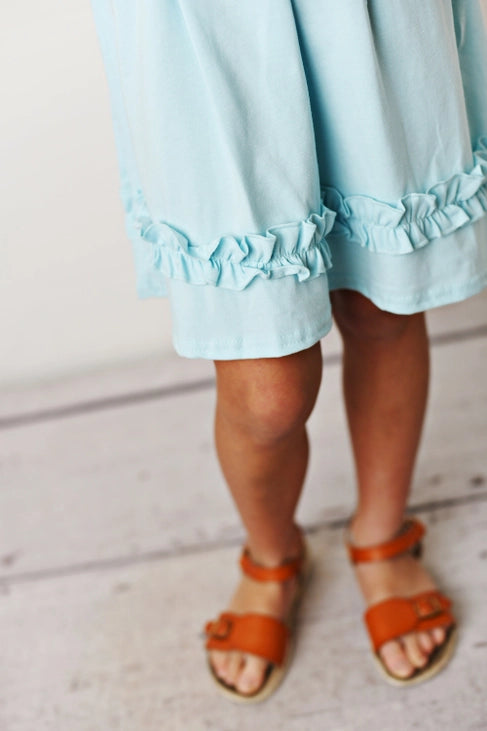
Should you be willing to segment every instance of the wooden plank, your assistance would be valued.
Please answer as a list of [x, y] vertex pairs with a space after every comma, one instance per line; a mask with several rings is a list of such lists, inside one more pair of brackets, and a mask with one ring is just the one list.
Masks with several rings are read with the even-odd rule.
[[[212, 445], [213, 390], [205, 390], [172, 397], [4, 431], [0, 446], [0, 515], [4, 516], [0, 538], [0, 577], [23, 576], [32, 572], [71, 571], [93, 562], [132, 562], [151, 553], [157, 555], [241, 541], [242, 528], [221, 477]], [[487, 338], [434, 348], [433, 354], [434, 377], [429, 416], [412, 498], [413, 504], [472, 498], [487, 492], [487, 385], [485, 375]], [[347, 517], [354, 503], [353, 472], [341, 401], [339, 366], [327, 368], [318, 403], [310, 422], [312, 457], [307, 481], [298, 516], [303, 525], [319, 525]]]
[[[80, 404], [145, 392], [212, 380], [214, 372], [212, 363], [202, 359], [187, 359], [172, 355], [161, 354], [109, 368], [83, 372], [78, 375], [15, 388], [0, 390], [0, 419], [17, 415], [33, 414], [47, 410], [61, 409], [72, 404]], [[455, 333], [487, 325], [487, 290], [482, 293], [463, 302], [435, 309], [428, 313], [429, 330], [432, 337], [443, 336], [447, 333]], [[334, 360], [341, 352], [341, 342], [335, 326], [322, 342], [322, 347], [325, 358]]]
[[214, 364], [209, 361], [180, 358], [175, 355], [168, 356], [154, 356], [128, 362], [124, 365], [84, 372], [77, 375], [8, 390], [0, 392], [0, 420], [13, 416], [34, 415], [40, 412], [62, 409], [72, 405], [79, 405], [117, 398], [123, 398], [129, 395], [145, 393], [160, 389], [177, 388], [185, 384], [214, 380]]
[[487, 676], [487, 625], [485, 607], [487, 600], [486, 543], [487, 507], [487, 502], [431, 511], [425, 517], [430, 529], [426, 541], [426, 557], [443, 589], [453, 598], [461, 625], [458, 651], [447, 669], [437, 678], [410, 691], [389, 687], [375, 670], [360, 618], [363, 607], [343, 550], [340, 531], [322, 528], [309, 536], [316, 562], [314, 579], [303, 603], [296, 658], [282, 687], [274, 697], [261, 706], [244, 708], [217, 697], [206, 671], [200, 631], [204, 622], [224, 607], [237, 575], [237, 549], [225, 548], [119, 568], [91, 569], [79, 574], [13, 585], [0, 599], [0, 639], [2, 650], [0, 677], [0, 726], [9, 731], [52, 729], [120, 731], [172, 729], [243, 731], [257, 729], [372, 731], [376, 729], [472, 730], [483, 728], [487, 710], [483, 679]]
[[450, 305], [433, 309], [427, 312], [428, 329], [430, 334], [433, 338], [448, 332], [465, 330], [471, 328], [475, 328], [487, 324], [487, 289], [479, 294], [464, 301]]

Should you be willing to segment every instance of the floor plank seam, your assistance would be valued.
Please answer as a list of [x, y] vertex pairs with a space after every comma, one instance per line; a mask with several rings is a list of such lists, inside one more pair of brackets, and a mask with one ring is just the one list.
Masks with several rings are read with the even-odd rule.
[[[39, 581], [73, 576], [85, 573], [93, 573], [182, 557], [222, 550], [241, 545], [242, 536], [237, 536], [232, 538], [187, 545], [175, 548], [150, 551], [130, 556], [122, 556], [49, 569], [19, 573], [0, 577], [0, 593], [7, 593], [9, 585], [22, 584]], [[482, 491], [474, 494], [440, 500], [414, 504], [410, 506], [409, 512], [415, 514], [424, 514], [451, 507], [463, 506], [469, 504], [487, 502], [487, 491]], [[348, 518], [337, 518], [304, 525], [305, 533], [311, 535], [322, 530], [342, 530], [348, 522]]]
[[58, 407], [17, 415], [12, 415], [0, 418], [0, 430], [4, 430], [72, 417], [83, 415], [94, 412], [99, 412], [115, 408], [119, 408], [181, 395], [185, 395], [192, 392], [205, 390], [214, 387], [215, 382], [213, 378], [208, 378], [181, 384], [152, 389], [76, 403], [68, 404]]
[[[18, 415], [12, 414], [0, 418], [0, 431], [60, 419], [116, 408], [120, 408], [149, 401], [153, 401], [214, 388], [215, 384], [215, 378], [206, 378], [194, 381], [135, 392], [96, 399]], [[430, 344], [435, 347], [487, 337], [487, 325], [435, 335], [430, 338]], [[323, 364], [324, 368], [336, 365], [341, 362], [341, 353], [323, 357]]]

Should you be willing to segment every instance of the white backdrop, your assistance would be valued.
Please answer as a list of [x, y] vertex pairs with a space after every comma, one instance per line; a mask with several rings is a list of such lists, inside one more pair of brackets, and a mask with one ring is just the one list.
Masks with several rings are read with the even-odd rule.
[[0, 52], [1, 125], [0, 148], [0, 386], [54, 379], [63, 375], [171, 351], [169, 306], [166, 299], [137, 300], [131, 246], [125, 233], [122, 208], [118, 195], [118, 175], [107, 91], [89, 0], [20, 0], [16, 2], [1, 0]]

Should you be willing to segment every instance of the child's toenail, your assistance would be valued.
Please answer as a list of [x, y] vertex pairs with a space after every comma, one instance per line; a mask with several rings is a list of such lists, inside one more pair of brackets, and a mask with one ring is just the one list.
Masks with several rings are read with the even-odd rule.
[[250, 677], [243, 677], [239, 682], [239, 690], [246, 693], [254, 692], [258, 688], [259, 684], [258, 678]]
[[445, 638], [445, 632], [442, 628], [438, 628], [434, 630], [433, 634], [436, 644], [441, 644], [444, 642]]
[[406, 661], [402, 661], [400, 660], [390, 665], [390, 670], [395, 674], [401, 677], [408, 677], [414, 672], [414, 668]]

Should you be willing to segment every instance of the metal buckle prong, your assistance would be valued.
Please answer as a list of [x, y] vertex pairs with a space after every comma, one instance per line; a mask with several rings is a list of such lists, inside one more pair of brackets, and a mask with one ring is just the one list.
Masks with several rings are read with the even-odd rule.
[[419, 619], [431, 619], [438, 616], [443, 613], [444, 610], [438, 597], [433, 595], [433, 596], [421, 598], [414, 601], [414, 609]]
[[216, 639], [226, 639], [229, 635], [233, 627], [233, 623], [230, 618], [226, 617], [220, 617], [213, 625], [210, 629], [211, 635]]

